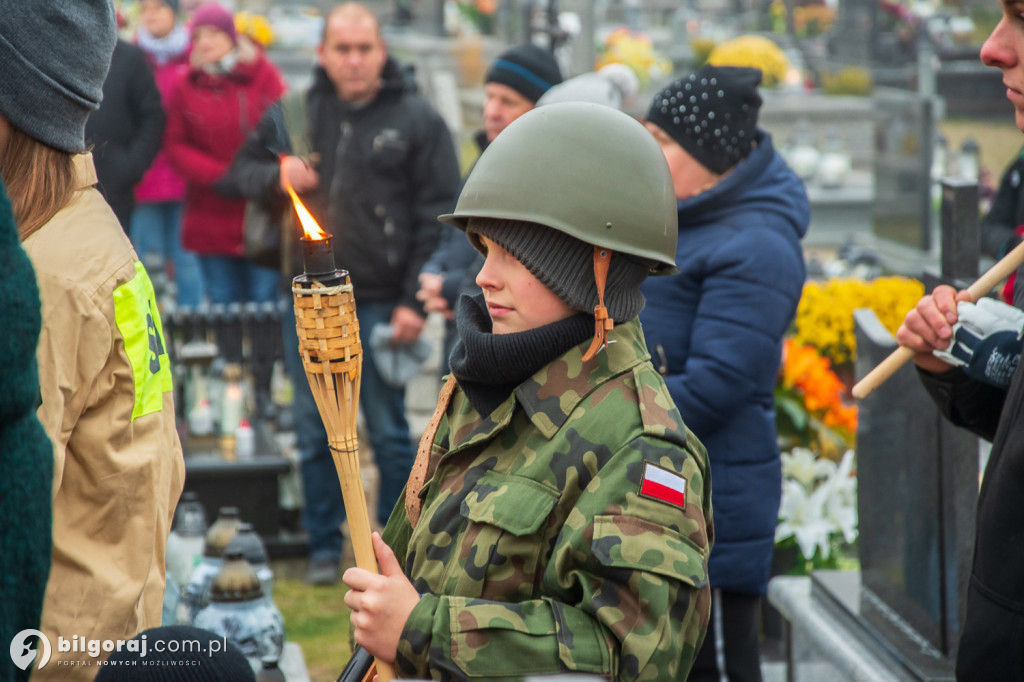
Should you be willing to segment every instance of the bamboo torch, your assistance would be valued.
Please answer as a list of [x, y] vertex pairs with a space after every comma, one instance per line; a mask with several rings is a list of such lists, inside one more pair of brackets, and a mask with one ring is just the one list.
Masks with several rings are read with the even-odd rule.
[[[293, 279], [292, 288], [300, 353], [308, 381], [326, 431], [329, 445], [339, 477], [357, 567], [374, 572], [379, 572], [372, 543], [368, 509], [359, 466], [357, 424], [362, 358], [353, 290], [348, 271], [336, 269], [329, 235], [321, 229], [289, 185], [288, 189], [305, 235], [300, 240], [303, 258], [304, 272]], [[376, 659], [375, 666], [380, 682], [389, 682], [395, 677], [392, 665]]]

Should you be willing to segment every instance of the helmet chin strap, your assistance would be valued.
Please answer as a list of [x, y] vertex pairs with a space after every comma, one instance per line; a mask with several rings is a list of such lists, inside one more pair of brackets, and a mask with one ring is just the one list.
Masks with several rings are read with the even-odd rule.
[[594, 308], [595, 326], [595, 333], [591, 345], [581, 359], [586, 362], [592, 359], [599, 350], [607, 346], [607, 333], [614, 327], [614, 320], [608, 316], [608, 312], [604, 304], [604, 294], [612, 250], [595, 245], [593, 258], [595, 279], [598, 296], [598, 305]]

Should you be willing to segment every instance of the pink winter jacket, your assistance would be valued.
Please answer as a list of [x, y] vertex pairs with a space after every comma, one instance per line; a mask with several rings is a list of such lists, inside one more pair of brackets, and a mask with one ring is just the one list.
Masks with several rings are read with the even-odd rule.
[[195, 66], [175, 82], [168, 100], [165, 145], [171, 165], [187, 180], [182, 234], [184, 248], [202, 255], [221, 255], [240, 256], [244, 255], [242, 229], [245, 200], [217, 192], [212, 185], [225, 178], [235, 153], [258, 123], [264, 111], [281, 97], [284, 91], [284, 83], [278, 71], [256, 45], [240, 40], [238, 62], [229, 74], [212, 75]]

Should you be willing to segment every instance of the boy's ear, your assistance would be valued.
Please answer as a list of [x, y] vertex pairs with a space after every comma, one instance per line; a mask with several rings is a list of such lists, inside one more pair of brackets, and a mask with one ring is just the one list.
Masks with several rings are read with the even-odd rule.
[[477, 251], [486, 256], [487, 250], [482, 241], [480, 233], [476, 230], [472, 228], [472, 221], [470, 221], [466, 228], [466, 235], [472, 245]]

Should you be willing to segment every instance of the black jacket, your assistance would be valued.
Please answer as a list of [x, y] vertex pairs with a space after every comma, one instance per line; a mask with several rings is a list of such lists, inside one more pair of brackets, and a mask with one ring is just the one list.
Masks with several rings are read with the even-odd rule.
[[[1024, 372], [1019, 367], [1008, 389], [1003, 390], [969, 379], [959, 368], [938, 376], [919, 371], [924, 385], [948, 419], [993, 443], [977, 503], [975, 547], [967, 598], [967, 610], [957, 654], [957, 680], [1024, 680], [1024, 554], [1019, 547], [1024, 534], [1024, 515], [1020, 506], [1024, 496], [1024, 424], [1020, 421], [1024, 406]], [[1019, 308], [1024, 304], [1021, 288], [1016, 287], [1014, 305]]]
[[981, 223], [981, 239], [984, 252], [994, 258], [1001, 258], [1010, 250], [1020, 242], [1021, 238], [1016, 231], [1018, 227], [1024, 225], [1024, 148], [1004, 172], [990, 210]]
[[[479, 287], [475, 283], [475, 279], [483, 264], [483, 257], [473, 246], [463, 230], [450, 225], [444, 225], [439, 245], [423, 267], [423, 272], [444, 275], [441, 295], [447, 300], [450, 310], [455, 310], [457, 301], [461, 294], [465, 293], [472, 296], [479, 292]], [[489, 144], [484, 131], [480, 130], [473, 136], [481, 154]], [[460, 184], [459, 195], [465, 182], [464, 178]], [[471, 167], [466, 176], [473, 171]]]
[[134, 188], [151, 164], [160, 149], [166, 120], [159, 91], [152, 71], [141, 49], [132, 44], [119, 39], [113, 52], [111, 66], [102, 88], [103, 97], [99, 108], [89, 116], [85, 131], [87, 145], [92, 145], [95, 165], [99, 183], [99, 189], [113, 209], [124, 229], [128, 229], [127, 220], [134, 206]]
[[[422, 310], [416, 298], [420, 270], [438, 244], [441, 226], [436, 217], [453, 209], [459, 182], [459, 170], [452, 139], [442, 118], [415, 89], [409, 76], [389, 57], [383, 73], [384, 87], [370, 103], [357, 107], [339, 99], [324, 70], [316, 67], [313, 84], [306, 94], [311, 147], [318, 155], [319, 188], [303, 199], [322, 227], [331, 234], [337, 267], [349, 271], [358, 299], [391, 302]], [[291, 150], [280, 104], [273, 106], [235, 157], [234, 173], [239, 188], [248, 199], [265, 201], [265, 197], [281, 197], [278, 156]], [[300, 271], [301, 263], [293, 262], [294, 273]]]

